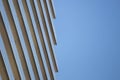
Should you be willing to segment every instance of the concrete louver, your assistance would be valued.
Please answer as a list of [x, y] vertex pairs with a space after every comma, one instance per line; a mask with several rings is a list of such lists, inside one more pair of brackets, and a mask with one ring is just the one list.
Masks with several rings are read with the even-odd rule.
[[55, 80], [55, 72], [58, 72], [57, 62], [56, 61], [54, 51], [54, 47], [57, 43], [56, 39], [55, 32], [52, 20], [52, 18], [55, 19], [56, 17], [54, 8], [52, 0], [0, 0], [0, 80], [31, 80]]

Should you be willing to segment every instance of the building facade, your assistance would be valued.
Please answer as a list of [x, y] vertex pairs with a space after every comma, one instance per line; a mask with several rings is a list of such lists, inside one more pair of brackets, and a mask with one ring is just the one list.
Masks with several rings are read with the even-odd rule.
[[0, 80], [55, 80], [55, 72], [58, 72], [58, 69], [55, 57], [54, 51], [54, 47], [57, 43], [56, 41], [56, 37], [54, 29], [53, 21], [56, 17], [54, 9], [53, 1], [51, 0], [0, 0]]

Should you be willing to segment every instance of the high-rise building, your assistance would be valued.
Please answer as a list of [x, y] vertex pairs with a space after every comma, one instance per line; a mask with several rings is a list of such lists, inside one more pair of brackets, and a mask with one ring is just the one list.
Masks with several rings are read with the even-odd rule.
[[0, 0], [0, 80], [55, 80], [55, 72], [58, 72], [58, 70], [54, 52], [54, 47], [57, 43], [56, 41], [56, 37], [54, 29], [53, 21], [56, 17], [52, 0]]

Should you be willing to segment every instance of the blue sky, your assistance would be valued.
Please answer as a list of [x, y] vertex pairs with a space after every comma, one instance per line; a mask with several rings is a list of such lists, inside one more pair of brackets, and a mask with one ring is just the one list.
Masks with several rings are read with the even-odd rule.
[[120, 80], [120, 0], [54, 0], [54, 4], [56, 13], [56, 18], [54, 22], [57, 38], [58, 45], [55, 47], [56, 57], [59, 69], [59, 71], [56, 75], [56, 79], [59, 80]]

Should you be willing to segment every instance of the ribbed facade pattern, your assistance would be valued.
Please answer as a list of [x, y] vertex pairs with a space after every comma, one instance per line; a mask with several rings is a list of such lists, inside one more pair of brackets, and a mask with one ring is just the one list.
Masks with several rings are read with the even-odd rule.
[[54, 52], [54, 47], [57, 43], [56, 41], [56, 37], [54, 29], [53, 21], [56, 17], [52, 0], [0, 0], [0, 80], [55, 80], [55, 72], [58, 72], [58, 70]]

